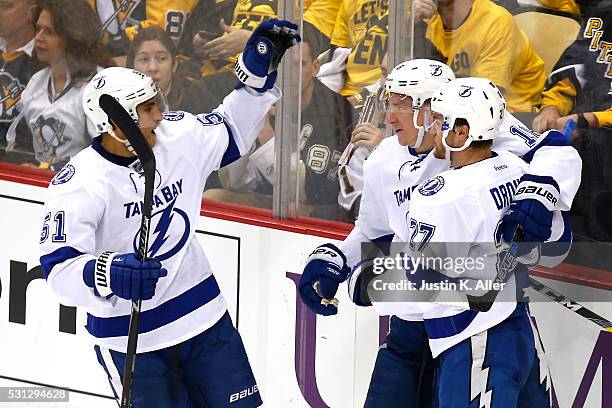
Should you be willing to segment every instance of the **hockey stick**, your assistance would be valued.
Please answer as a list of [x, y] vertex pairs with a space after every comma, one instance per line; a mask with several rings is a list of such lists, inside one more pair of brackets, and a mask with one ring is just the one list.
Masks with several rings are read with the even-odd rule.
[[[99, 99], [100, 106], [103, 110], [125, 135], [133, 148], [143, 168], [145, 181], [144, 201], [142, 211], [141, 227], [139, 237], [138, 253], [140, 260], [146, 260], [148, 251], [148, 237], [152, 208], [152, 201], [156, 168], [155, 158], [151, 149], [144, 136], [132, 118], [119, 103], [116, 99], [104, 93]], [[123, 379], [123, 389], [121, 399], [121, 408], [130, 408], [132, 381], [134, 372], [138, 337], [138, 324], [141, 307], [141, 300], [132, 303], [128, 335], [128, 340]]]
[[[516, 261], [518, 257], [519, 242], [521, 242], [523, 238], [522, 228], [518, 227], [514, 231], [512, 240], [508, 249], [503, 252], [498, 261], [498, 268], [496, 276], [493, 282], [493, 288], [498, 287], [509, 279], [514, 269], [517, 265]], [[490, 310], [500, 290], [501, 289], [492, 289], [483, 295], [479, 296], [466, 295], [469, 305], [470, 310], [475, 310], [481, 312], [486, 312]]]
[[604, 331], [612, 332], [612, 322], [605, 318], [597, 314], [584, 306], [549, 287], [541, 282], [530, 277], [529, 279], [530, 283], [530, 287], [569, 310], [593, 322], [601, 327]]

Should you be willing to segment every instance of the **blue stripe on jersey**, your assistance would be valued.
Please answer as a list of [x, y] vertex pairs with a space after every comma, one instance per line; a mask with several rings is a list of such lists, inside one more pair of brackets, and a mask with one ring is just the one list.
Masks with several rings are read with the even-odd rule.
[[478, 314], [479, 312], [471, 310], [467, 310], [456, 315], [452, 316], [429, 319], [424, 320], [425, 327], [429, 338], [434, 339], [450, 337], [460, 333], [465, 330]]
[[393, 233], [391, 234], [385, 235], [372, 239], [371, 242], [375, 244], [384, 254], [388, 256], [390, 254], [390, 250], [393, 238], [394, 238], [394, 234]]
[[[194, 311], [214, 299], [220, 294], [220, 290], [215, 278], [211, 275], [206, 279], [180, 295], [163, 303], [155, 308], [140, 313], [138, 333], [144, 333], [152, 331], [170, 323]], [[90, 334], [98, 338], [127, 336], [129, 324], [130, 316], [126, 315], [110, 317], [98, 317], [88, 314], [87, 323], [86, 327]]]
[[83, 255], [83, 253], [70, 246], [66, 246], [58, 249], [49, 254], [40, 257], [40, 262], [43, 273], [44, 278], [47, 279], [53, 268], [58, 264], [63, 262], [77, 257]]
[[227, 130], [229, 141], [227, 149], [222, 158], [220, 167], [223, 167], [235, 161], [241, 157], [239, 149], [234, 139], [233, 133], [232, 133], [231, 129], [224, 120], [224, 124]]
[[542, 147], [547, 146], [570, 146], [570, 144], [566, 137], [560, 132], [555, 130], [551, 130], [541, 142], [521, 158], [526, 162], [530, 164], [533, 159], [534, 154]]

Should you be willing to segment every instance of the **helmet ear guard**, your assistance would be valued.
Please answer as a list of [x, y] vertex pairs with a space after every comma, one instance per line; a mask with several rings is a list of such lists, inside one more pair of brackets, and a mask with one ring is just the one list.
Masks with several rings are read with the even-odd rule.
[[[442, 131], [442, 142], [446, 150], [447, 159], [450, 159], [450, 153], [464, 150], [470, 146], [472, 142], [477, 141], [493, 140], [498, 134], [506, 109], [506, 103], [499, 89], [490, 81], [482, 78], [459, 78], [442, 87], [432, 101], [432, 111], [442, 114], [444, 118], [444, 123]], [[457, 119], [465, 119], [469, 125], [469, 133], [466, 141], [462, 147], [452, 147], [448, 145], [447, 140], [448, 133], [455, 124]]]

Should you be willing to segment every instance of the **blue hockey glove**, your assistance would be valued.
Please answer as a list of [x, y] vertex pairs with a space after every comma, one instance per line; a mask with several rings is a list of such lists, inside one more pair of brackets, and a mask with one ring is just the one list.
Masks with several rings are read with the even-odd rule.
[[136, 253], [121, 254], [108, 251], [103, 253], [95, 260], [88, 261], [84, 269], [83, 278], [88, 287], [92, 287], [97, 296], [108, 297], [115, 295], [124, 299], [134, 301], [151, 299], [154, 295], [156, 286], [159, 278], [167, 276], [167, 270], [161, 266], [160, 262], [152, 258], [140, 262]]
[[337, 291], [339, 284], [345, 281], [350, 271], [346, 264], [346, 258], [342, 252], [333, 244], [325, 244], [316, 248], [308, 258], [307, 263], [299, 283], [299, 292], [303, 302], [309, 309], [318, 314], [327, 316], [336, 314], [338, 302], [334, 297]]
[[276, 70], [286, 50], [300, 42], [302, 38], [297, 34], [298, 26], [288, 21], [273, 19], [263, 22], [254, 30], [246, 44], [244, 51], [240, 55], [235, 65], [235, 73], [239, 81], [236, 89], [246, 85], [260, 92], [265, 92], [273, 87], [277, 76]]
[[508, 243], [512, 242], [515, 231], [520, 228], [523, 234], [522, 239], [517, 251], [517, 256], [522, 256], [528, 253], [539, 244], [545, 242], [551, 235], [553, 212], [559, 200], [560, 188], [553, 178], [549, 176], [540, 176], [525, 174], [521, 178], [517, 191], [509, 208], [503, 217], [500, 227], [502, 239]]

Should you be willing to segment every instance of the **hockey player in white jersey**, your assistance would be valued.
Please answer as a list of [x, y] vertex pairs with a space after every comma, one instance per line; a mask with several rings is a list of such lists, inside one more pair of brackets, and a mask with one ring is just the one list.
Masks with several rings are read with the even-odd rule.
[[[448, 169], [450, 165], [444, 160], [437, 159], [429, 152], [433, 147], [433, 135], [424, 129], [433, 123], [430, 116], [429, 100], [442, 84], [455, 78], [449, 67], [436, 61], [415, 60], [400, 64], [391, 72], [385, 86], [390, 95], [387, 120], [394, 128], [396, 135], [386, 138], [365, 162], [364, 189], [359, 217], [350, 235], [340, 245], [326, 244], [318, 248], [309, 258], [300, 282], [300, 294], [305, 303], [316, 313], [326, 315], [337, 314], [337, 303], [328, 300], [334, 297], [339, 283], [343, 282], [353, 269], [352, 278], [359, 277], [362, 242], [394, 241], [407, 243], [409, 236], [407, 222], [411, 198], [417, 185], [426, 179]], [[407, 308], [398, 303], [374, 303], [375, 308], [382, 315], [392, 314], [391, 329], [385, 345], [379, 351], [366, 401], [367, 407], [404, 407], [417, 406], [418, 386], [424, 363], [430, 359], [422, 314], [413, 307]], [[551, 176], [561, 187], [558, 209], [569, 209], [579, 183], [581, 162], [575, 150], [556, 132], [540, 135], [529, 130], [508, 113], [501, 127], [499, 136], [494, 142], [497, 150], [507, 150], [531, 162], [530, 173]], [[546, 221], [553, 214], [547, 210], [544, 212], [527, 197], [513, 199], [512, 207], [517, 217], [502, 225], [513, 231], [517, 222], [522, 225], [525, 236], [536, 242], [542, 242], [550, 236], [551, 224]], [[360, 285], [353, 284], [349, 286], [351, 296], [357, 304], [361, 304], [359, 289]]]
[[[201, 195], [207, 178], [213, 171], [232, 162], [250, 149], [262, 125], [265, 114], [280, 97], [280, 90], [275, 85], [276, 67], [285, 50], [300, 41], [296, 24], [273, 19], [263, 23], [254, 31], [236, 65], [239, 84], [213, 112], [195, 115], [185, 112], [161, 113], [156, 98], [158, 91], [151, 78], [134, 70], [116, 67], [102, 70], [90, 81], [84, 93], [83, 105], [86, 113], [96, 125], [99, 135], [90, 146], [75, 156], [53, 179], [48, 189], [43, 230], [40, 238], [41, 266], [50, 288], [57, 294], [63, 304], [83, 307], [88, 313], [87, 329], [95, 341], [97, 358], [107, 374], [116, 397], [121, 394], [131, 301], [143, 300], [139, 326], [139, 337], [132, 392], [132, 406], [136, 408], [166, 407], [252, 407], [261, 405], [261, 398], [240, 336], [234, 327], [207, 258], [194, 235], [201, 204]], [[115, 97], [138, 124], [153, 149], [157, 166], [147, 261], [138, 260], [136, 252], [140, 224], [144, 183], [142, 170], [125, 137], [98, 106], [99, 95], [107, 93]]]
[[[498, 268], [506, 267], [497, 258], [501, 242], [498, 226], [510, 203], [499, 191], [506, 190], [506, 196], [527, 195], [521, 187], [529, 165], [512, 153], [492, 151], [493, 140], [497, 137], [506, 107], [502, 94], [491, 81], [478, 78], [461, 78], [443, 86], [431, 102], [436, 134], [434, 156], [451, 161], [452, 168], [423, 182], [414, 192], [410, 206], [409, 222], [411, 235], [409, 246], [413, 254], [426, 253], [429, 259], [454, 260], [448, 265], [465, 265], [466, 260], [480, 261], [479, 266], [466, 271], [452, 267], [434, 268], [445, 276], [463, 279], [467, 284], [463, 289], [473, 296], [483, 296], [497, 276]], [[531, 324], [526, 304], [522, 299], [521, 277], [527, 274], [525, 265], [518, 265], [507, 279], [489, 311], [481, 312], [437, 304], [432, 304], [422, 309], [433, 358], [439, 357], [436, 379], [436, 400], [441, 407], [548, 407], [550, 383], [541, 384], [541, 374], [547, 372], [547, 364], [539, 359], [540, 340]], [[555, 210], [559, 194], [559, 186], [553, 181], [538, 186], [537, 200], [549, 210]], [[557, 210], [553, 230], [559, 237], [565, 223]], [[408, 276], [419, 276], [424, 267]]]

